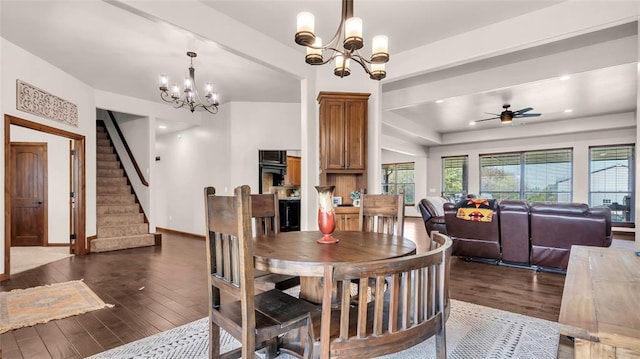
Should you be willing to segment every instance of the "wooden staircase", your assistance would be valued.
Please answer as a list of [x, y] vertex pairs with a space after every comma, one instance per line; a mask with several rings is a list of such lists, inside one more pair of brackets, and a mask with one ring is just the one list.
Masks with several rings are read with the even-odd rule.
[[91, 241], [90, 246], [91, 252], [100, 252], [155, 245], [155, 236], [149, 233], [149, 227], [141, 208], [138, 204], [115, 152], [106, 129], [99, 122], [96, 127], [97, 147], [97, 238]]

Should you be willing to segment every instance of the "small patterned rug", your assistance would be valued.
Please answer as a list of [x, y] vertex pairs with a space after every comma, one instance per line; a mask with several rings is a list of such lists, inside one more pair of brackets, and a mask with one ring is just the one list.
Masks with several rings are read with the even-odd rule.
[[[446, 326], [446, 333], [448, 358], [471, 359], [500, 359], [505, 358], [528, 359], [556, 359], [558, 340], [558, 323], [459, 301], [452, 300], [452, 311]], [[208, 322], [206, 317], [195, 322], [130, 343], [90, 357], [90, 359], [120, 359], [124, 358], [203, 359], [208, 358]], [[435, 340], [431, 338], [422, 343], [398, 353], [388, 355], [381, 358], [435, 358]], [[221, 341], [221, 352], [240, 347], [240, 343], [222, 330]], [[294, 358], [287, 355], [282, 355], [278, 358]]]
[[24, 289], [17, 289], [7, 292], [0, 292], [0, 334], [10, 330], [47, 322], [52, 320], [64, 318], [111, 306], [104, 303], [82, 280], [78, 280]]

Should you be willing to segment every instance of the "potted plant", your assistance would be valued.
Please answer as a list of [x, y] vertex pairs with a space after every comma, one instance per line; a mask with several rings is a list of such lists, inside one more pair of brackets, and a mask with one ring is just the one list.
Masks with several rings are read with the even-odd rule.
[[350, 198], [351, 198], [353, 202], [353, 206], [358, 207], [360, 206], [360, 192], [358, 191], [352, 191], [350, 194]]

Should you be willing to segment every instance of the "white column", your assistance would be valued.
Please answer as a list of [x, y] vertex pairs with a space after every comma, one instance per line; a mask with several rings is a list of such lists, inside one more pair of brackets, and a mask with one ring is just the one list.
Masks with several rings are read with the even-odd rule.
[[315, 95], [316, 93], [315, 76], [310, 76], [300, 81], [301, 101], [301, 190], [301, 230], [317, 230], [317, 220], [316, 216], [317, 200], [316, 191], [314, 186], [318, 184], [319, 178], [319, 144], [318, 139], [319, 133], [318, 108]]

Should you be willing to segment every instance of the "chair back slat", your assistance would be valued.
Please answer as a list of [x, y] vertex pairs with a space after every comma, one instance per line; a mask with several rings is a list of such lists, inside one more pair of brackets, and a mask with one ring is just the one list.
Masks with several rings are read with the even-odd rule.
[[398, 195], [385, 195], [363, 194], [361, 198], [359, 222], [359, 227], [362, 231], [369, 232], [373, 232], [389, 234], [399, 236], [403, 236], [404, 220], [404, 197], [402, 194]]
[[280, 224], [277, 195], [275, 194], [251, 194], [251, 211], [253, 220], [254, 234], [260, 236], [271, 234], [277, 234], [279, 231]]
[[[325, 288], [323, 295], [321, 346], [323, 358], [361, 355], [362, 348], [366, 346], [368, 356], [379, 356], [399, 351], [424, 341], [431, 335], [436, 334], [437, 351], [440, 359], [446, 357], [444, 325], [448, 311], [448, 270], [452, 241], [447, 237], [433, 230], [432, 235], [435, 248], [431, 251], [410, 256], [367, 262], [326, 265], [325, 280], [334, 283], [342, 283], [342, 290], [335, 294]], [[360, 292], [356, 302], [348, 306], [350, 296], [348, 283], [357, 278]], [[332, 295], [341, 295], [341, 307], [332, 309], [340, 313], [336, 316], [331, 316]], [[339, 320], [339, 333], [330, 331], [332, 319]]]

